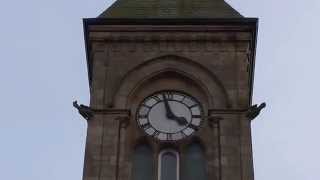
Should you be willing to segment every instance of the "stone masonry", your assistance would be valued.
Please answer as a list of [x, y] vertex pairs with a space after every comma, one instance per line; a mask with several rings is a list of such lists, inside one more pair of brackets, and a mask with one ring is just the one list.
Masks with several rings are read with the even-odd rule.
[[156, 157], [161, 148], [169, 145], [154, 140], [146, 136], [137, 126], [135, 116], [138, 104], [147, 96], [157, 91], [173, 89], [191, 94], [201, 102], [205, 110], [205, 117], [199, 131], [189, 138], [172, 144], [183, 156], [185, 146], [196, 139], [204, 145], [207, 162], [207, 172], [210, 180], [253, 180], [253, 171], [250, 126], [250, 122], [245, 116], [245, 112], [251, 104], [255, 46], [257, 26], [257, 19], [216, 21], [212, 20], [194, 21], [177, 21], [171, 20], [165, 21], [149, 20], [129, 21], [86, 19], [84, 23], [86, 40], [90, 89], [90, 107], [95, 110], [94, 117], [88, 121], [88, 129], [83, 180], [131, 180], [132, 156], [134, 146], [141, 141], [147, 141], [154, 148], [155, 166], [157, 166]]

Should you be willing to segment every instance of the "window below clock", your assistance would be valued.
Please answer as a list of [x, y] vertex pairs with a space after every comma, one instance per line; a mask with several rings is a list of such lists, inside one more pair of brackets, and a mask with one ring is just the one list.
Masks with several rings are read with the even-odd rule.
[[164, 149], [166, 150], [162, 150], [159, 155], [158, 168], [158, 180], [179, 180], [179, 154], [177, 151], [170, 149]]

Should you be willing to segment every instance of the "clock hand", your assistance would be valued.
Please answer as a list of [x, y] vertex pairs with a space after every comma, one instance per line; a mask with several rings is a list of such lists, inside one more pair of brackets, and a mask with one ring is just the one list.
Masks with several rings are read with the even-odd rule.
[[166, 115], [168, 119], [176, 120], [179, 124], [184, 125], [188, 123], [188, 121], [184, 118], [186, 117], [179, 117], [174, 114], [171, 109], [167, 99], [165, 95], [163, 94], [162, 94], [164, 101], [166, 111]]
[[178, 123], [182, 125], [184, 125], [188, 123], [188, 122], [185, 117], [176, 117], [173, 119], [177, 120]]
[[174, 119], [176, 117], [173, 113], [170, 107], [167, 99], [164, 94], [162, 94], [164, 101], [166, 112], [166, 117], [170, 119]]

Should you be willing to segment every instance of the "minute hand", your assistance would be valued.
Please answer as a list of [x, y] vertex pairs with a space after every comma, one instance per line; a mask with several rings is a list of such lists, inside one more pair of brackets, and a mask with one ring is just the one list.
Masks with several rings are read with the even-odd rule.
[[166, 112], [166, 117], [170, 119], [175, 119], [176, 116], [174, 115], [170, 107], [167, 99], [164, 94], [162, 94], [164, 101]]
[[167, 99], [164, 94], [162, 94], [164, 101], [166, 112], [166, 117], [169, 119], [176, 120], [178, 123], [183, 125], [188, 123], [186, 119], [183, 117], [177, 117], [172, 111], [169, 104]]

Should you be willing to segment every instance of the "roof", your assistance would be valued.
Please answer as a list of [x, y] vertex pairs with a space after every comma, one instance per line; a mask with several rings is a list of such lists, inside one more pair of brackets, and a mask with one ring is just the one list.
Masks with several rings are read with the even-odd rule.
[[148, 18], [152, 19], [159, 18], [166, 18], [179, 19], [184, 18], [188, 19], [197, 18], [242, 18], [243, 16], [223, 0], [118, 0], [102, 13], [98, 18], [131, 18], [135, 19], [140, 18]]

